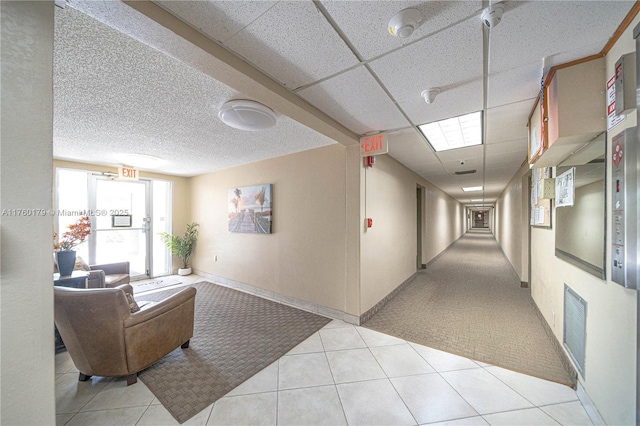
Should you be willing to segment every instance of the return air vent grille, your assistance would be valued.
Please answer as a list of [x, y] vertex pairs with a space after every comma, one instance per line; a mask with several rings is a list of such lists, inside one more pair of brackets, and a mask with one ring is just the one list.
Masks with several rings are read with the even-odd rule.
[[585, 375], [585, 359], [586, 337], [586, 326], [587, 302], [583, 299], [565, 283], [564, 288], [564, 331], [563, 342], [579, 372], [584, 379]]
[[458, 175], [463, 175], [476, 173], [476, 169], [472, 169], [474, 170], [458, 171], [456, 171], [455, 174]]

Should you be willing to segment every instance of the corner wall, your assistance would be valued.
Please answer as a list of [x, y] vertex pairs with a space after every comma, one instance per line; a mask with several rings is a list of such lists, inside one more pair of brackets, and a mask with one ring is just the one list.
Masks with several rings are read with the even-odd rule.
[[53, 302], [53, 291], [51, 263], [53, 226], [51, 217], [41, 213], [51, 207], [53, 118], [53, 2], [1, 1], [0, 5], [1, 25], [1, 150], [0, 201], [3, 212], [1, 220], [1, 241], [0, 332], [2, 339], [0, 361], [0, 425], [36, 425], [55, 424]]
[[424, 187], [424, 204], [422, 210], [424, 214], [422, 244], [422, 263], [426, 264], [461, 236], [464, 231], [464, 208], [455, 200], [405, 167], [389, 156], [385, 155], [376, 157], [374, 166], [363, 171], [363, 181], [362, 218], [373, 218], [373, 227], [367, 230], [362, 222], [360, 246], [361, 260], [361, 313], [365, 313], [416, 272], [417, 238], [417, 200], [416, 189], [418, 185]]

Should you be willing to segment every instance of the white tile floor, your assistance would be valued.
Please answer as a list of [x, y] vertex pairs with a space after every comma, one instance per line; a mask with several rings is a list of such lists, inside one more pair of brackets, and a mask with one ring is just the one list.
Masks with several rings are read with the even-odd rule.
[[[407, 425], [440, 424], [463, 425], [591, 425], [590, 421], [575, 392], [568, 387], [463, 358], [339, 321], [333, 321], [290, 352], [188, 421], [186, 425]], [[124, 379], [94, 378], [87, 382], [78, 382], [77, 370], [65, 351], [56, 356], [56, 400], [58, 425], [173, 425], [178, 424], [141, 381], [128, 388]]]

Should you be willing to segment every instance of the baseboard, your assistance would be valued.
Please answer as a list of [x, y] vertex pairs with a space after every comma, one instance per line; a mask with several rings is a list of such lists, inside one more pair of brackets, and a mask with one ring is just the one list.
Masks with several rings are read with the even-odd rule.
[[590, 419], [595, 426], [606, 425], [606, 424], [600, 415], [597, 409], [585, 391], [581, 383], [578, 380], [577, 387], [577, 395], [585, 410]]
[[359, 317], [334, 309], [310, 302], [298, 299], [272, 291], [260, 288], [223, 277], [197, 270], [192, 271], [213, 283], [240, 291], [259, 297], [309, 312], [356, 325], [360, 325]]
[[538, 307], [534, 300], [530, 300], [536, 314], [540, 320], [542, 324], [545, 331], [549, 337], [557, 354], [559, 357], [566, 371], [570, 374], [577, 384], [579, 383], [578, 379], [578, 375], [576, 370], [573, 364], [567, 355], [562, 345], [559, 341]]
[[381, 300], [371, 308], [359, 317], [359, 323], [363, 324], [370, 319], [392, 299], [403, 289], [415, 279], [417, 272], [408, 278]]

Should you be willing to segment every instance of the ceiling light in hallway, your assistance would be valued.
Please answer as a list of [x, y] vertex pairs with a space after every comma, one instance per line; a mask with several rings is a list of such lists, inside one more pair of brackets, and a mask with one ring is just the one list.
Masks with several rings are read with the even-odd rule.
[[418, 128], [428, 140], [431, 145], [436, 152], [482, 144], [482, 112], [476, 112], [435, 122], [427, 124], [419, 125]]
[[124, 154], [119, 157], [123, 165], [125, 165], [143, 168], [152, 168], [163, 162], [164, 160], [154, 156], [142, 154], [134, 154]]
[[218, 115], [223, 122], [231, 127], [242, 130], [253, 131], [265, 130], [272, 127], [276, 124], [277, 120], [275, 112], [266, 106], [258, 102], [249, 100], [231, 100], [222, 105]]
[[483, 186], [473, 186], [471, 187], [462, 187], [462, 190], [466, 192], [479, 191], [483, 190]]

